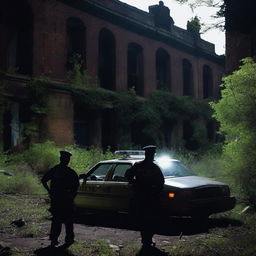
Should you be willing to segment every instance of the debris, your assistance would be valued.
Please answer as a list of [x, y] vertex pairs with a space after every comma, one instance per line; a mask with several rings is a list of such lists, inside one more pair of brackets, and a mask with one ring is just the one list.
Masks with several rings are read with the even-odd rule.
[[26, 223], [24, 219], [22, 218], [11, 222], [10, 224], [13, 225], [18, 226], [16, 227], [21, 227], [25, 225], [26, 225]]
[[13, 176], [13, 174], [11, 172], [3, 170], [0, 170], [0, 174], [1, 173], [7, 176]]
[[248, 211], [251, 207], [250, 206], [246, 206], [239, 214], [242, 214]]

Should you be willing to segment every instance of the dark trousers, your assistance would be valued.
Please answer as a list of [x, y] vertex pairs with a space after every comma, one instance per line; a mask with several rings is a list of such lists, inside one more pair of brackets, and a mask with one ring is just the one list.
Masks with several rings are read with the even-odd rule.
[[74, 240], [74, 227], [73, 222], [74, 221], [70, 220], [61, 221], [59, 218], [53, 217], [51, 225], [50, 235], [50, 239], [52, 242], [56, 242], [57, 241], [62, 229], [62, 222], [65, 226], [65, 230], [66, 232], [65, 241], [66, 243], [71, 242]]
[[149, 246], [153, 243], [152, 239], [156, 229], [156, 223], [159, 218], [161, 218], [159, 214], [159, 202], [158, 198], [150, 197], [149, 198], [146, 194], [145, 196], [137, 195], [132, 198], [130, 202], [130, 214], [136, 224], [136, 225], [140, 231], [141, 235], [141, 241], [144, 246]]

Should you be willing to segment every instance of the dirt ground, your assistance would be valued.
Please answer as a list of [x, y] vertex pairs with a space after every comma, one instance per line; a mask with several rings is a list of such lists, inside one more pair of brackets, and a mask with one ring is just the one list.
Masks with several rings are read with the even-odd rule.
[[[133, 224], [131, 224], [126, 214], [113, 215], [93, 214], [89, 214], [80, 218], [76, 219], [75, 228], [75, 239], [81, 241], [86, 244], [88, 242], [95, 240], [106, 240], [113, 249], [118, 249], [128, 244], [136, 244], [140, 247], [140, 233]], [[156, 227], [156, 234], [154, 235], [154, 239], [158, 248], [162, 249], [168, 246], [171, 246], [174, 241], [185, 241], [194, 237], [207, 237], [211, 228], [231, 225], [230, 220], [225, 220], [211, 219], [207, 225], [202, 226], [197, 222], [191, 221], [191, 219], [183, 219], [175, 218], [173, 219], [169, 219], [159, 222]], [[50, 228], [50, 219], [41, 225], [43, 225], [42, 229], [43, 231], [41, 235], [37, 237], [16, 237], [12, 235], [8, 235], [7, 233], [0, 233], [0, 244], [2, 248], [3, 253], [5, 248], [13, 248], [21, 253], [18, 255], [26, 255], [26, 253], [47, 247], [49, 244], [48, 235]], [[63, 243], [64, 239], [64, 233], [65, 229], [63, 228], [62, 233], [60, 238], [60, 242]], [[7, 254], [0, 254], [1, 255], [9, 255]]]

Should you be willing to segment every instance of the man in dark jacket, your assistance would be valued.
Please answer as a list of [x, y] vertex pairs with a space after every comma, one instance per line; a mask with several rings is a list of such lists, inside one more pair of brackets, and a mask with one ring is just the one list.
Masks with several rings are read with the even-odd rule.
[[145, 151], [145, 158], [144, 160], [133, 165], [126, 173], [126, 178], [128, 179], [129, 183], [133, 184], [134, 192], [130, 204], [130, 214], [135, 220], [139, 226], [141, 233], [143, 248], [149, 248], [154, 245], [152, 240], [154, 233], [154, 229], [152, 225], [154, 221], [159, 214], [160, 201], [159, 196], [164, 184], [164, 177], [160, 169], [154, 162], [154, 155], [156, 150], [156, 146], [150, 145], [143, 148]]
[[[49, 210], [52, 214], [52, 220], [50, 234], [51, 246], [55, 246], [59, 243], [58, 238], [61, 232], [62, 224], [64, 222], [66, 231], [65, 244], [67, 246], [71, 245], [74, 241], [73, 221], [74, 207], [73, 201], [78, 189], [79, 185], [79, 181], [77, 173], [72, 169], [68, 167], [69, 162], [72, 155], [70, 152], [64, 151], [60, 151], [60, 163], [52, 168], [44, 175], [42, 179], [42, 183], [48, 192], [50, 196], [51, 201], [51, 205]], [[50, 180], [50, 186], [47, 185]]]

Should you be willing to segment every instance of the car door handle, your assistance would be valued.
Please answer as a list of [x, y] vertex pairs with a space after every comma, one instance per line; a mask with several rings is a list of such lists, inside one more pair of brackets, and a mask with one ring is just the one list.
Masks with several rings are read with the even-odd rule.
[[100, 188], [100, 185], [96, 185], [96, 188]]

